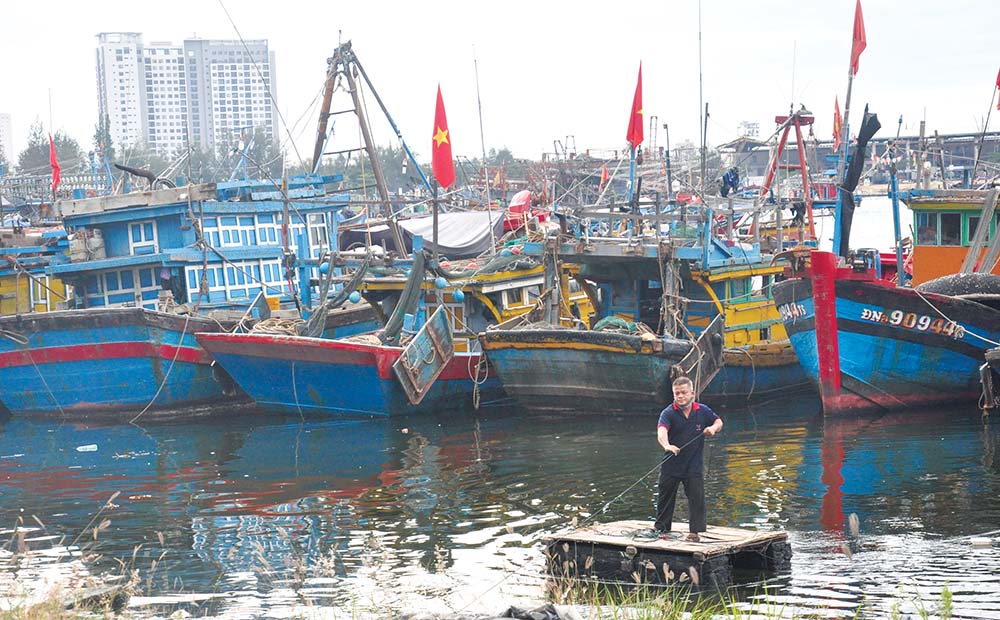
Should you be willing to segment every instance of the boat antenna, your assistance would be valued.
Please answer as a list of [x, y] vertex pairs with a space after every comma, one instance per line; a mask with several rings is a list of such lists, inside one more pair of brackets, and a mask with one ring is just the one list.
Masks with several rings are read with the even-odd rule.
[[970, 184], [974, 182], [975, 177], [978, 167], [988, 127], [990, 116], [997, 93], [1000, 88], [1000, 72], [998, 72], [998, 78], [991, 92], [991, 98], [987, 114], [980, 137], [973, 168], [970, 178]]
[[[701, 135], [701, 181], [700, 185], [702, 198], [704, 196], [706, 166], [707, 108], [703, 101], [703, 83], [702, 40], [702, 16], [701, 9], [702, 5], [701, 0], [698, 1], [698, 48], [699, 102], [699, 128]], [[704, 117], [701, 115], [704, 107]]]
[[475, 47], [473, 44], [473, 55], [477, 96], [477, 101], [482, 154], [482, 160], [485, 188], [485, 198], [490, 225], [489, 223], [491, 242], [491, 253], [496, 253], [496, 241], [493, 223], [488, 169], [487, 162], [484, 133], [481, 101], [478, 68], [478, 63], [475, 51]]
[[791, 86], [789, 110], [789, 115], [793, 115], [794, 111], [795, 85], [796, 52], [797, 41], [793, 41], [792, 67], [791, 68]]

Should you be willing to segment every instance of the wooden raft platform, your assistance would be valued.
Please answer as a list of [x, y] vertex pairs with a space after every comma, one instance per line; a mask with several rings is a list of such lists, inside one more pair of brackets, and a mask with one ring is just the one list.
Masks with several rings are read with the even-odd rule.
[[675, 523], [669, 539], [654, 538], [651, 533], [653, 522], [639, 520], [626, 520], [565, 530], [557, 533], [545, 542], [549, 575], [559, 578], [590, 579], [647, 585], [687, 585], [699, 590], [712, 589], [723, 590], [731, 584], [733, 570], [789, 571], [792, 552], [785, 531], [760, 532], [744, 529], [708, 525], [708, 531], [700, 534], [701, 542], [687, 542], [687, 523]]

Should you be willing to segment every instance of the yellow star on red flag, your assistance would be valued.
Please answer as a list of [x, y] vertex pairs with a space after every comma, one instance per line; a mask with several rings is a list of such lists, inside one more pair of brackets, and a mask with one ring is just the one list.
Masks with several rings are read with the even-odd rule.
[[438, 127], [433, 138], [435, 146], [439, 146], [443, 143], [450, 143], [448, 137], [448, 130]]

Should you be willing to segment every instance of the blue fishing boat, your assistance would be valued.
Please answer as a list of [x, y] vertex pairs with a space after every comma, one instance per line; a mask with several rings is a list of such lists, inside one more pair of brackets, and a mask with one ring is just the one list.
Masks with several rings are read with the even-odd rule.
[[[841, 193], [836, 247], [839, 253], [804, 251], [794, 257], [786, 279], [774, 285], [774, 293], [784, 324], [803, 368], [820, 393], [824, 414], [838, 414], [871, 410], [887, 410], [976, 400], [981, 396], [980, 371], [986, 350], [1000, 342], [1000, 277], [989, 274], [995, 270], [1000, 247], [995, 218], [998, 191], [917, 191], [905, 196], [914, 216], [915, 244], [906, 262], [899, 251], [892, 279], [886, 278], [879, 252], [847, 252], [854, 206], [851, 193], [858, 183], [867, 143], [880, 126], [876, 116], [866, 111]], [[893, 197], [899, 198], [892, 175]], [[901, 237], [897, 214], [896, 237]], [[913, 280], [904, 282], [908, 270]]]
[[198, 341], [261, 407], [287, 412], [338, 417], [379, 417], [468, 408], [505, 402], [507, 398], [494, 372], [489, 368], [475, 336], [489, 325], [532, 310], [532, 305], [519, 302], [540, 293], [543, 269], [534, 261], [520, 257], [498, 255], [480, 267], [463, 269], [470, 261], [452, 263], [450, 271], [429, 264], [419, 236], [414, 239], [417, 249], [406, 276], [400, 271], [388, 276], [367, 275], [358, 286], [358, 292], [377, 308], [386, 325], [377, 332], [335, 339], [253, 333], [197, 333]]
[[[272, 311], [302, 325], [297, 311], [280, 309], [300, 297], [308, 300], [310, 287], [294, 288], [288, 238], [298, 238], [297, 253], [312, 257], [328, 251], [348, 196], [327, 191], [340, 178], [310, 175], [291, 179], [284, 193], [268, 184], [250, 181], [193, 185], [128, 194], [79, 199], [57, 203], [70, 238], [67, 262], [47, 266], [46, 273], [73, 287], [68, 311], [0, 317], [0, 400], [14, 415], [57, 415], [70, 417], [175, 415], [178, 409], [192, 405], [223, 404], [247, 399], [195, 341], [194, 332], [233, 329], [238, 323], [259, 319]], [[324, 315], [319, 330], [333, 334], [374, 318], [370, 308], [360, 306]]]

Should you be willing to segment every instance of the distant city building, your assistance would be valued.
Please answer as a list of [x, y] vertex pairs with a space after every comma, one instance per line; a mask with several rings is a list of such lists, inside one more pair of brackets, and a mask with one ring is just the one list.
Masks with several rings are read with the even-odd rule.
[[[16, 159], [16, 155], [13, 151], [12, 128], [12, 122], [10, 114], [6, 113], [0, 113], [0, 144], [6, 157], [7, 161], [13, 163]], [[11, 172], [4, 169], [3, 174], [8, 174]]]
[[142, 71], [142, 37], [140, 33], [100, 33], [96, 52], [98, 99], [99, 118], [109, 118], [111, 141], [118, 147], [136, 145], [145, 139], [145, 98], [144, 77]]
[[119, 148], [133, 146], [142, 141], [153, 151], [163, 155], [171, 155], [188, 144], [209, 148], [234, 145], [242, 135], [259, 126], [272, 140], [277, 134], [277, 110], [275, 102], [275, 59], [265, 40], [240, 41], [187, 39], [182, 46], [156, 42], [144, 45], [140, 33], [100, 33], [98, 39], [97, 62], [99, 113], [109, 117], [112, 142]]

